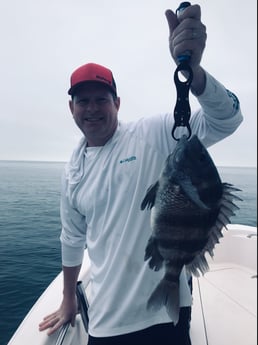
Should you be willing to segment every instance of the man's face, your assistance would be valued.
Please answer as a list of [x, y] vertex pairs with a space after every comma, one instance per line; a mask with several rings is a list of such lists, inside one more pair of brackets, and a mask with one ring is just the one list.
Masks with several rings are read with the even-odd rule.
[[69, 104], [75, 121], [78, 127], [79, 127], [86, 137], [88, 142], [88, 146], [103, 146], [113, 135], [117, 127], [118, 121], [117, 116], [120, 104], [120, 98], [114, 99], [113, 96], [108, 87], [99, 83], [88, 83], [80, 87]]

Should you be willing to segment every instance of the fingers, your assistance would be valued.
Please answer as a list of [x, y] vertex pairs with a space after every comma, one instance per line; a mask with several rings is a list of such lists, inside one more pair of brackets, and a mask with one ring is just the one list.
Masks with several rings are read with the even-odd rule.
[[191, 55], [191, 62], [192, 67], [197, 67], [200, 63], [205, 46], [207, 37], [205, 25], [201, 21], [201, 10], [199, 5], [193, 5], [186, 8], [181, 12], [177, 16], [173, 11], [169, 10], [165, 12], [169, 28], [169, 46], [171, 54], [177, 64], [178, 62], [178, 56], [183, 55], [187, 50]]
[[47, 335], [51, 335], [56, 332], [59, 328], [63, 326], [66, 323], [62, 320], [56, 320], [52, 322], [55, 322], [51, 324], [53, 325], [51, 327], [47, 327], [50, 329], [47, 331]]
[[39, 324], [39, 331], [43, 331], [47, 329], [49, 329], [48, 330], [47, 334], [50, 335], [57, 331], [59, 328], [65, 324], [70, 321], [72, 326], [74, 326], [75, 322], [75, 316], [70, 319], [72, 320], [68, 320], [68, 319], [61, 316], [59, 312], [55, 312], [55, 313], [49, 315], [45, 317], [44, 317], [43, 321]]
[[57, 313], [52, 313], [54, 314], [51, 314], [43, 318], [43, 320], [39, 325], [39, 330], [41, 331], [46, 329], [50, 326], [51, 320], [53, 320], [56, 314]]
[[76, 296], [74, 296], [74, 299], [63, 299], [60, 308], [53, 313], [46, 316], [43, 320], [39, 325], [39, 331], [42, 331], [48, 329], [47, 335], [51, 335], [52, 334], [62, 326], [69, 323], [73, 326], [75, 325], [75, 321], [77, 312], [78, 312], [78, 308]]
[[196, 21], [200, 21], [201, 17], [201, 10], [199, 5], [193, 5], [186, 8], [185, 9], [185, 10], [181, 12], [179, 17], [171, 10], [169, 9], [165, 11], [165, 15], [168, 23], [170, 35], [171, 36], [178, 25], [180, 23], [185, 20], [190, 18], [196, 20]]
[[199, 5], [192, 5], [188, 7], [186, 7], [180, 14], [178, 19], [180, 23], [181, 22], [187, 18], [190, 18], [195, 19], [199, 21], [201, 20], [201, 9]]
[[50, 330], [46, 333], [49, 335], [54, 333], [63, 323], [62, 319], [58, 316], [58, 313], [54, 313], [45, 317], [41, 323], [39, 325], [39, 331], [42, 331], [48, 329]]
[[[202, 39], [206, 39], [206, 28], [202, 23], [198, 22], [192, 21], [191, 26], [184, 29], [178, 30], [173, 36], [173, 44], [175, 48], [178, 44], [183, 44], [184, 41], [190, 41]], [[191, 42], [185, 42], [188, 44]]]
[[[179, 25], [176, 26], [173, 31], [171, 37], [173, 39], [178, 38], [182, 40], [182, 38], [185, 39], [192, 39], [196, 37], [193, 37], [192, 32], [193, 32], [197, 34], [198, 32], [198, 36], [202, 36], [203, 33], [206, 33], [206, 28], [201, 21], [201, 15], [200, 6], [198, 5], [192, 5], [194, 6], [187, 7], [180, 15], [178, 19]], [[178, 42], [175, 43], [178, 44]]]
[[168, 10], [166, 10], [165, 15], [168, 23], [169, 31], [169, 36], [171, 36], [174, 30], [178, 24], [179, 23], [177, 17], [173, 12], [174, 11]]

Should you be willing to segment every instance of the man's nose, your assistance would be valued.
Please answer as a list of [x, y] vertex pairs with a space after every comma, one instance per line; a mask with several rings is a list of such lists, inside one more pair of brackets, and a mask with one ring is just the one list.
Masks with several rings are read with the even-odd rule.
[[86, 108], [87, 112], [93, 113], [98, 110], [98, 104], [93, 100], [91, 100], [87, 103]]

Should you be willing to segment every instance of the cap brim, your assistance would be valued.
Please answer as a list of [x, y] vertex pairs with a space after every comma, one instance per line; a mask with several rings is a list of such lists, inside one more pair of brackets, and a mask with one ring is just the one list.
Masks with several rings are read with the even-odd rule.
[[115, 96], [117, 94], [115, 89], [111, 86], [106, 83], [101, 82], [93, 80], [94, 81], [90, 80], [89, 81], [85, 81], [78, 83], [70, 88], [68, 91], [68, 94], [72, 96], [76, 93], [76, 89], [77, 91], [81, 86], [89, 84], [93, 84], [94, 83], [102, 85], [109, 89]]

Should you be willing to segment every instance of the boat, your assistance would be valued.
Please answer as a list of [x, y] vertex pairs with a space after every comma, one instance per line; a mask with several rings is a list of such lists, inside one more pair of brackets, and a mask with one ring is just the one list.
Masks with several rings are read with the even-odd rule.
[[[193, 301], [190, 330], [192, 345], [222, 345], [226, 344], [243, 345], [257, 345], [257, 228], [239, 224], [229, 224], [223, 231], [223, 236], [215, 248], [213, 258], [207, 257], [210, 269], [202, 276], [193, 278]], [[45, 331], [39, 332], [38, 325], [47, 314], [58, 308], [61, 302], [63, 277], [61, 271], [50, 284], [33, 306], [15, 332], [7, 345], [17, 345], [33, 343], [39, 345], [86, 345], [87, 336], [87, 296], [90, 292], [90, 274], [89, 270], [90, 264], [86, 249], [77, 287], [77, 295], [79, 303], [79, 311], [76, 318], [75, 326], [65, 325], [58, 331], [49, 337]]]

